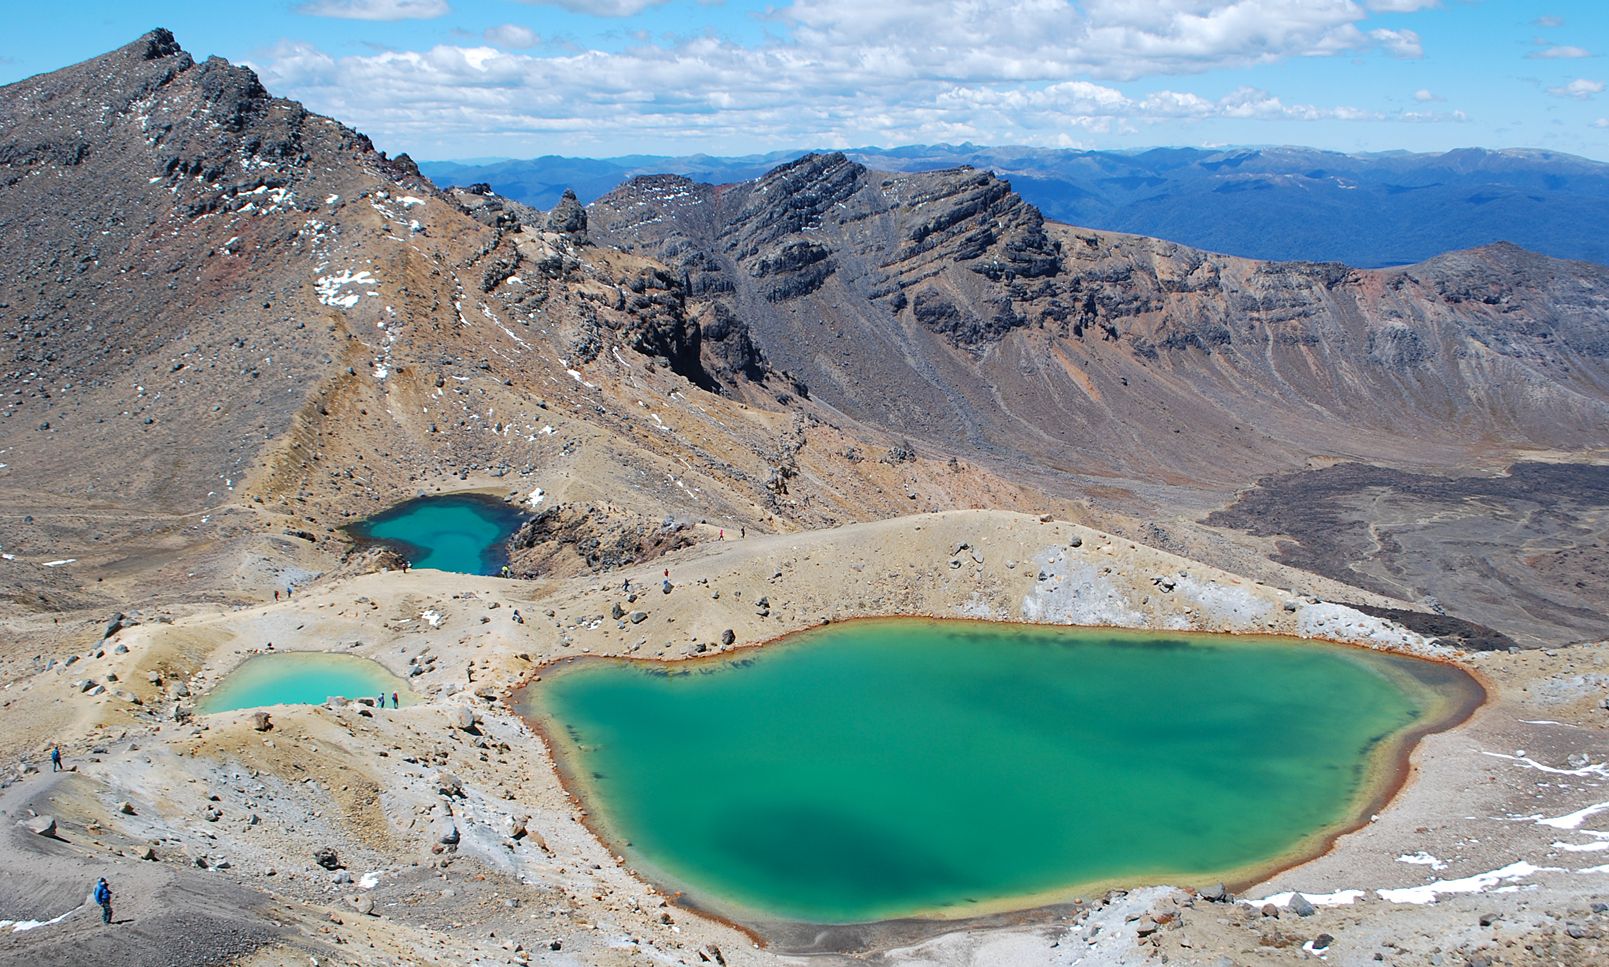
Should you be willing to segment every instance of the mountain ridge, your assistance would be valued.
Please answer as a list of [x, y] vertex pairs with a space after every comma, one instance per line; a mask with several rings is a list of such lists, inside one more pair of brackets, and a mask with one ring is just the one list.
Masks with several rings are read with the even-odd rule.
[[[1561, 257], [1609, 263], [1609, 251], [1594, 228], [1609, 212], [1609, 164], [1543, 149], [1458, 149], [1437, 153], [1387, 152], [1356, 154], [1293, 147], [1177, 148], [1107, 151], [943, 144], [841, 150], [849, 157], [876, 169], [909, 172], [971, 164], [1007, 178], [1051, 220], [1100, 229], [1161, 237], [1216, 252], [1276, 260], [1340, 261], [1363, 267], [1409, 264], [1443, 252], [1504, 240]], [[426, 161], [421, 170], [444, 185], [486, 182], [513, 198], [545, 208], [568, 186], [589, 202], [636, 174], [675, 173], [714, 183], [748, 180], [805, 151], [788, 151], [733, 158], [633, 156], [610, 159], [547, 157], [471, 166]]]

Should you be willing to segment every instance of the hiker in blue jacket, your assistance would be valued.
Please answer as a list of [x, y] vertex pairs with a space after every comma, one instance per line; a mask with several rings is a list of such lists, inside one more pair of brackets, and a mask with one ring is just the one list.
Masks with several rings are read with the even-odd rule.
[[112, 921], [112, 911], [111, 904], [112, 894], [105, 877], [98, 879], [93, 892], [93, 900], [101, 907], [103, 923], [108, 924]]

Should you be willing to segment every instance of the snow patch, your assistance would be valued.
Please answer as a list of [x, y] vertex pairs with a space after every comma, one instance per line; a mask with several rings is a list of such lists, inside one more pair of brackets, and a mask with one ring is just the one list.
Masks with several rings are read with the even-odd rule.
[[314, 283], [320, 303], [349, 310], [361, 299], [359, 293], [355, 292], [342, 293], [343, 288], [350, 285], [377, 285], [378, 280], [373, 277], [371, 272], [366, 270], [357, 272], [348, 269], [337, 275], [320, 276]]
[[420, 618], [428, 623], [434, 628], [439, 627], [444, 619], [443, 615], [433, 609], [429, 609], [421, 613]]
[[[1304, 898], [1316, 907], [1350, 905], [1365, 895], [1365, 890], [1349, 889], [1325, 894], [1303, 894]], [[1288, 906], [1296, 891], [1272, 894], [1260, 900], [1249, 900], [1245, 901], [1256, 907], [1271, 904], [1281, 907]]]
[[1435, 902], [1439, 896], [1446, 894], [1461, 894], [1486, 892], [1504, 882], [1525, 879], [1539, 872], [1559, 870], [1551, 868], [1541, 868], [1523, 860], [1508, 865], [1499, 869], [1452, 880], [1439, 880], [1419, 886], [1396, 889], [1383, 889], [1375, 891], [1381, 899], [1395, 903], [1426, 904]]
[[1427, 853], [1421, 851], [1411, 854], [1407, 854], [1396, 857], [1398, 862], [1416, 865], [1425, 865], [1434, 870], [1440, 870], [1446, 867], [1447, 863]]

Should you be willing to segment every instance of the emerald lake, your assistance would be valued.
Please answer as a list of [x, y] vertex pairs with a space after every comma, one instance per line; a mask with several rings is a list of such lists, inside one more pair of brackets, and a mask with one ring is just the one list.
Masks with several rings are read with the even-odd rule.
[[507, 542], [527, 518], [519, 510], [496, 498], [474, 494], [423, 496], [400, 504], [346, 529], [361, 542], [379, 543], [394, 548], [415, 567], [482, 575], [495, 575], [508, 560]]
[[1456, 667], [1303, 640], [878, 618], [830, 625], [726, 656], [676, 663], [584, 658], [560, 662], [515, 697], [516, 707], [546, 734], [567, 785], [589, 808], [598, 832], [648, 879], [712, 911], [738, 920], [855, 923], [909, 916], [957, 917], [1066, 900], [1078, 890], [1150, 882], [1246, 881], [1315, 852], [1390, 796], [1405, 770], [1407, 751], [1419, 736], [1462, 720], [1485, 696], [1477, 682]]
[[357, 656], [319, 652], [281, 652], [251, 656], [203, 697], [198, 704], [198, 710], [204, 714], [284, 704], [317, 705], [335, 697], [349, 698], [389, 696], [395, 691], [403, 704], [411, 704], [418, 699], [402, 679], [393, 675], [377, 662]]

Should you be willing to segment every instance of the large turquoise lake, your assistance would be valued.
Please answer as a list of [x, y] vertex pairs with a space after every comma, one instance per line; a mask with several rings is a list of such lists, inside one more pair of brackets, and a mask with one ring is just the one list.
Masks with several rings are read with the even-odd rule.
[[1467, 716], [1485, 695], [1469, 675], [1447, 665], [1294, 639], [1127, 632], [881, 618], [831, 625], [721, 658], [672, 664], [583, 658], [553, 666], [515, 702], [547, 735], [568, 786], [588, 804], [601, 835], [649, 879], [735, 919], [852, 923], [908, 916], [961, 916], [1049, 902], [1104, 885], [1249, 879], [1322, 849], [1332, 835], [1356, 823], [1397, 787], [1413, 740]]
[[395, 549], [414, 566], [470, 574], [493, 575], [508, 561], [507, 542], [527, 518], [519, 510], [496, 498], [471, 493], [420, 497], [400, 504], [347, 529], [360, 540], [384, 544]]

